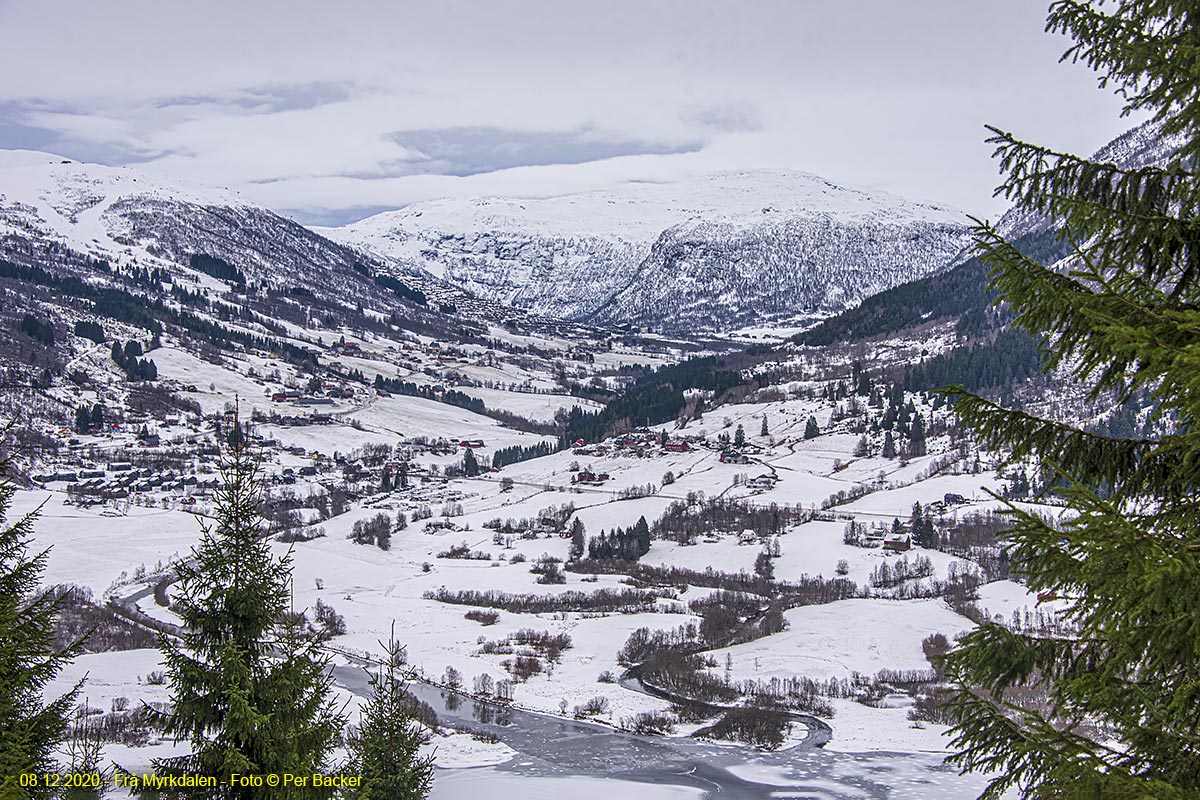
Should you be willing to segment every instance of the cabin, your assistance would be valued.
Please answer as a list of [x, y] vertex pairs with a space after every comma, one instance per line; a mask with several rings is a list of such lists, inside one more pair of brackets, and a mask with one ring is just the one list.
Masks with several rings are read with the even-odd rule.
[[485, 446], [484, 440], [480, 439], [464, 439], [459, 442], [459, 446], [463, 448], [481, 448]]
[[758, 537], [754, 530], [750, 529], [744, 529], [738, 536], [738, 545], [752, 545], [758, 543]]
[[777, 480], [777, 476], [770, 474], [763, 474], [747, 480], [747, 485], [753, 488], [766, 490], [774, 488]]
[[748, 464], [749, 460], [747, 456], [735, 451], [723, 451], [720, 455], [719, 459], [721, 463], [738, 464]]
[[691, 447], [689, 443], [685, 441], [668, 441], [663, 446], [663, 450], [670, 452], [691, 452]]
[[943, 501], [947, 506], [952, 505], [958, 505], [967, 503], [967, 499], [960, 494], [954, 493], [944, 493]]
[[906, 552], [910, 550], [912, 546], [910, 534], [904, 533], [888, 533], [883, 540], [883, 549], [888, 551], [897, 552]]

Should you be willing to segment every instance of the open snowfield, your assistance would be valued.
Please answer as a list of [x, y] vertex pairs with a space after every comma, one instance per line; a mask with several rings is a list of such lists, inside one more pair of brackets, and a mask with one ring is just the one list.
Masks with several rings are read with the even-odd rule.
[[949, 610], [942, 600], [898, 601], [872, 598], [845, 600], [833, 603], [796, 608], [785, 611], [788, 630], [753, 642], [713, 651], [714, 657], [724, 666], [728, 654], [732, 659], [732, 674], [735, 679], [764, 679], [803, 676], [814, 678], [848, 678], [855, 672], [870, 675], [883, 669], [906, 670], [924, 670], [930, 668], [921, 648], [921, 639], [939, 631], [949, 639], [974, 627], [970, 621]]
[[[202, 360], [191, 353], [176, 347], [165, 346], [154, 351], [151, 355], [158, 369], [160, 379], [173, 379], [184, 385], [195, 385], [196, 391], [185, 391], [180, 394], [199, 403], [205, 414], [221, 413], [227, 405], [236, 401], [241, 409], [247, 416], [255, 409], [269, 411], [272, 405], [265, 385], [245, 375], [244, 371], [250, 367], [250, 363], [243, 361], [230, 361], [221, 366]], [[288, 370], [287, 364], [279, 364], [280, 370]]]
[[168, 564], [174, 557], [186, 554], [200, 536], [200, 520], [194, 515], [179, 511], [131, 507], [127, 516], [106, 516], [93, 509], [84, 510], [65, 504], [66, 495], [61, 492], [17, 492], [13, 506], [13, 516], [41, 508], [36, 526], [35, 547], [50, 548], [45, 581], [51, 584], [70, 583], [91, 588], [98, 597], [123, 575], [130, 576], [139, 565], [152, 570], [157, 563]]
[[946, 493], [960, 494], [969, 501], [992, 500], [983, 488], [995, 485], [995, 475], [982, 473], [978, 475], [967, 474], [935, 477], [914, 485], [874, 492], [858, 500], [845, 504], [839, 510], [859, 515], [907, 518], [912, 512], [913, 504], [919, 502], [925, 504], [937, 500], [942, 500]]
[[467, 387], [460, 390], [466, 394], [483, 400], [487, 407], [501, 409], [531, 419], [545, 422], [552, 421], [558, 411], [569, 411], [575, 406], [587, 411], [594, 411], [601, 407], [593, 401], [568, 395], [523, 393], [477, 387]]
[[377, 441], [393, 438], [422, 436], [467, 439], [483, 438], [488, 448], [496, 448], [514, 445], [530, 446], [544, 438], [503, 427], [497, 421], [454, 406], [422, 398], [395, 396], [375, 399], [368, 407], [350, 414], [347, 419], [359, 421]]

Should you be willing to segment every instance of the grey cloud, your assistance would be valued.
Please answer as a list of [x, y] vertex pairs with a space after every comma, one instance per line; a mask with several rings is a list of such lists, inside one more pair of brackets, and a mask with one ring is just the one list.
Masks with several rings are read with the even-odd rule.
[[387, 205], [373, 205], [324, 210], [280, 208], [276, 210], [282, 215], [292, 219], [303, 225], [310, 226], [336, 227], [359, 220], [382, 212], [396, 210], [397, 206], [393, 204]]
[[24, 123], [16, 103], [0, 103], [0, 146], [6, 149], [53, 150], [52, 143], [58, 140], [57, 134], [40, 127]]
[[87, 110], [34, 101], [0, 101], [0, 148], [37, 150], [55, 153], [78, 160], [109, 165], [125, 165], [149, 162], [162, 156], [163, 152], [139, 147], [133, 142], [115, 142], [72, 135], [63, 131], [52, 122], [56, 119], [73, 115], [88, 114]]
[[312, 82], [301, 84], [280, 84], [246, 88], [230, 95], [189, 95], [159, 98], [155, 104], [161, 108], [214, 105], [235, 107], [259, 113], [273, 113], [309, 109], [330, 103], [345, 101], [353, 96], [353, 86], [346, 82]]
[[432, 172], [455, 176], [466, 176], [516, 167], [577, 164], [629, 155], [663, 155], [698, 152], [704, 143], [697, 141], [674, 144], [656, 143], [620, 137], [606, 137], [590, 130], [567, 133], [514, 131], [490, 127], [461, 127], [439, 130], [433, 129], [398, 131], [390, 137], [397, 143], [421, 152], [427, 160], [413, 168], [406, 168], [407, 174]]
[[682, 115], [685, 121], [694, 123], [706, 129], [725, 133], [732, 132], [753, 132], [761, 130], [763, 126], [761, 116], [755, 107], [746, 103], [734, 103], [706, 107], [686, 112]]

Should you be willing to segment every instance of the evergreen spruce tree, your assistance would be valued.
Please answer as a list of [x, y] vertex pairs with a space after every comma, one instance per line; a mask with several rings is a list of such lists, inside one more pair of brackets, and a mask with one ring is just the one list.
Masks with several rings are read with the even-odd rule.
[[480, 475], [480, 467], [478, 461], [471, 448], [466, 448], [463, 459], [463, 474], [467, 477], [474, 477]]
[[818, 424], [814, 416], [810, 416], [806, 424], [804, 435], [804, 439], [813, 439], [820, 435], [820, 432]]
[[571, 540], [569, 551], [569, 560], [578, 560], [582, 558], [585, 551], [586, 543], [586, 531], [584, 523], [579, 517], [575, 517], [570, 528]]
[[892, 459], [896, 458], [897, 454], [897, 450], [892, 432], [890, 430], [886, 432], [881, 454], [883, 458]]
[[760, 430], [760, 436], [765, 437], [769, 436], [768, 420], [766, 414], [764, 413]]
[[858, 396], [868, 397], [871, 393], [872, 389], [870, 378], [866, 373], [860, 372], [855, 380], [856, 387], [855, 392]]
[[742, 447], [745, 443], [745, 433], [743, 425], [739, 424], [735, 430], [733, 441], [733, 445], [736, 447]]
[[774, 579], [774, 569], [773, 562], [768, 551], [764, 550], [757, 555], [754, 566], [755, 574], [764, 579], [769, 581]]
[[926, 427], [922, 415], [916, 414], [913, 419], [909, 435], [910, 452], [913, 457], [927, 455]]
[[648, 553], [651, 546], [651, 539], [649, 527], [645, 517], [643, 514], [630, 530], [630, 534], [635, 544], [635, 548], [636, 556], [631, 560], [635, 560]]
[[229, 774], [311, 774], [324, 771], [330, 751], [338, 740], [343, 721], [331, 705], [328, 659], [319, 654], [315, 638], [306, 630], [302, 615], [290, 613], [290, 554], [277, 559], [264, 539], [257, 509], [260, 489], [255, 463], [247, 447], [235, 447], [227, 454], [221, 468], [223, 483], [215, 498], [215, 525], [204, 530], [190, 560], [176, 564], [178, 579], [174, 605], [186, 631], [179, 642], [164, 637], [161, 642], [171, 687], [172, 709], [165, 719], [167, 732], [192, 746], [191, 755], [160, 760], [156, 765], [163, 774], [218, 776], [219, 789], [198, 791], [196, 797], [275, 798], [321, 796], [321, 790], [280, 787], [229, 787]]
[[75, 432], [81, 434], [85, 434], [89, 432], [91, 428], [91, 414], [86, 404], [81, 404], [76, 408], [75, 415]]
[[419, 747], [428, 739], [428, 733], [412, 718], [400, 673], [401, 647], [394, 639], [385, 645], [386, 661], [371, 678], [372, 695], [362, 709], [358, 730], [349, 740], [350, 759], [345, 772], [361, 777], [361, 786], [345, 790], [344, 795], [349, 800], [420, 800], [428, 795], [432, 781], [433, 769], [432, 756], [420, 756]]
[[[67, 693], [46, 703], [42, 691], [80, 650], [79, 642], [61, 650], [53, 647], [54, 629], [62, 596], [39, 588], [48, 556], [47, 550], [30, 556], [29, 548], [36, 511], [5, 525], [15, 490], [7, 478], [0, 477], [0, 564], [0, 798], [35, 799], [57, 797], [61, 790], [45, 786], [21, 787], [19, 779], [22, 774], [57, 774], [54, 752], [66, 737], [68, 722], [81, 686], [77, 685]], [[0, 462], [0, 475], [6, 475], [7, 462]]]
[[919, 502], [914, 504], [912, 511], [911, 526], [913, 543], [920, 547], [931, 548], [936, 545], [936, 530], [932, 518], [926, 515]]
[[1157, 403], [1164, 434], [1158, 438], [1112, 437], [1001, 407], [977, 396], [959, 395], [954, 409], [990, 448], [1010, 452], [1014, 461], [1034, 457], [1057, 476], [1071, 511], [1056, 524], [1012, 505], [1011, 555], [1033, 592], [1055, 592], [1070, 603], [1065, 618], [1075, 629], [1070, 636], [1015, 631], [987, 622], [962, 640], [944, 664], [957, 689], [948, 709], [956, 719], [954, 760], [963, 770], [990, 772], [989, 799], [1013, 787], [1024, 797], [1181, 800], [1200, 796], [1200, 331], [1200, 14], [1195, 2], [1127, 0], [1100, 8], [1085, 2], [1053, 2], [1047, 29], [1074, 37], [1065, 57], [1086, 63], [1123, 94], [1129, 110], [1147, 111], [1176, 148], [1164, 165], [1125, 168], [1091, 161], [1023, 142], [996, 129], [993, 139], [1006, 178], [999, 191], [1024, 208], [1054, 218], [1075, 250], [1069, 269], [1052, 269], [1024, 255], [985, 224], [977, 230], [979, 252], [991, 264], [992, 285], [1016, 313], [1016, 324], [1039, 336], [1045, 367], [1066, 369], [1092, 389], [1092, 397], [1115, 405], [1140, 390]]

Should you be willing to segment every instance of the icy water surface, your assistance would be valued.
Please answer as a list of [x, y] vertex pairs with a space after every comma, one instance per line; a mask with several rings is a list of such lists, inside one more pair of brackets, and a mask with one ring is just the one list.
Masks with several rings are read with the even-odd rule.
[[[407, 687], [414, 695], [431, 705], [445, 722], [492, 734], [519, 754], [502, 766], [467, 771], [474, 775], [450, 775], [434, 795], [447, 798], [568, 797], [572, 800], [635, 797], [647, 800], [690, 796], [726, 800], [764, 800], [769, 797], [820, 800], [899, 800], [932, 798], [974, 799], [985, 783], [977, 776], [960, 776], [936, 755], [887, 753], [845, 754], [803, 745], [771, 753], [740, 746], [715, 744], [691, 739], [637, 736], [597, 725], [486, 704], [418, 682]], [[361, 695], [367, 693], [367, 675], [357, 667], [337, 667], [334, 674], [338, 684]]]

